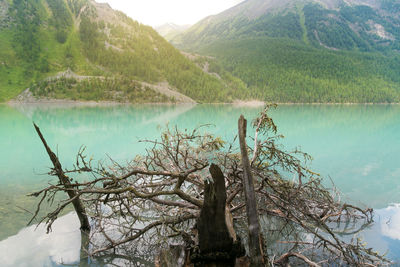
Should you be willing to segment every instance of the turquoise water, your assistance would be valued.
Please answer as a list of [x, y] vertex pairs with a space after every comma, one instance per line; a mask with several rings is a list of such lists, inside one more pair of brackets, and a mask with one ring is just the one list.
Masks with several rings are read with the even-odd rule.
[[[137, 144], [139, 139], [153, 139], [159, 137], [160, 129], [168, 123], [183, 128], [191, 128], [204, 124], [214, 124], [207, 130], [230, 140], [236, 132], [238, 116], [243, 113], [248, 119], [255, 117], [262, 108], [238, 107], [227, 105], [158, 105], [91, 107], [72, 107], [28, 106], [10, 107], [6, 105], [0, 105], [0, 241], [14, 235], [24, 227], [31, 216], [25, 210], [33, 210], [36, 200], [25, 196], [44, 185], [53, 178], [46, 175], [50, 162], [32, 126], [33, 121], [38, 124], [52, 149], [57, 151], [62, 163], [66, 167], [71, 167], [81, 145], [87, 145], [87, 154], [98, 160], [112, 158], [122, 163], [132, 158], [143, 150], [143, 144]], [[389, 251], [389, 255], [400, 255], [400, 208], [392, 203], [400, 203], [400, 105], [282, 105], [271, 114], [278, 126], [278, 131], [286, 136], [284, 143], [289, 150], [297, 146], [314, 157], [312, 169], [331, 179], [344, 195], [345, 200], [361, 205], [371, 207], [377, 210], [376, 225], [365, 234], [366, 240], [382, 251]], [[327, 179], [327, 186], [331, 182]]]

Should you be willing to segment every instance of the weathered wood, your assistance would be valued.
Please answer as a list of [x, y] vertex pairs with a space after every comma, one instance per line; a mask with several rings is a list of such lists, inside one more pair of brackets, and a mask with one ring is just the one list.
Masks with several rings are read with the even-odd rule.
[[[74, 189], [68, 177], [63, 170], [58, 158], [48, 145], [41, 132], [38, 126], [34, 124], [35, 129], [41, 140], [54, 167], [54, 170], [59, 179], [60, 183], [67, 189]], [[85, 208], [74, 190], [67, 190], [67, 193], [70, 199], [74, 199], [72, 203], [80, 221], [81, 228], [80, 229], [85, 232], [90, 232], [90, 226], [88, 218], [86, 214]]]
[[243, 170], [243, 182], [245, 195], [246, 205], [247, 218], [249, 230], [249, 254], [251, 262], [251, 266], [264, 266], [263, 257], [262, 239], [259, 222], [257, 207], [256, 196], [254, 188], [254, 184], [247, 150], [246, 138], [247, 122], [243, 116], [241, 115], [238, 122], [239, 140], [242, 160]]
[[199, 246], [201, 253], [206, 253], [218, 251], [222, 252], [226, 252], [230, 250], [233, 244], [233, 240], [229, 233], [225, 218], [226, 194], [225, 182], [223, 174], [219, 167], [217, 165], [211, 164], [210, 171], [213, 179], [213, 183], [206, 183], [204, 195], [204, 204], [198, 222]]
[[220, 266], [226, 267], [235, 266], [235, 258], [242, 256], [244, 252], [243, 247], [239, 242], [234, 242], [234, 238], [232, 237], [227, 225], [226, 210], [226, 195], [225, 178], [220, 168], [212, 163], [209, 169], [213, 180], [211, 183], [205, 182], [204, 203], [197, 224], [199, 247], [199, 255], [195, 255], [192, 259], [196, 266]]

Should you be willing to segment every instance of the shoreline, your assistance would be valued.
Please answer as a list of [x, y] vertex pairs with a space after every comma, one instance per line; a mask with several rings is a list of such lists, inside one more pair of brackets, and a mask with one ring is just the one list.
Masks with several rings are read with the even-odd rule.
[[36, 106], [72, 106], [70, 107], [81, 106], [91, 107], [100, 106], [121, 106], [144, 105], [195, 105], [199, 104], [220, 105], [231, 105], [235, 107], [263, 107], [267, 104], [286, 105], [393, 105], [400, 104], [400, 102], [394, 103], [373, 103], [369, 102], [365, 103], [351, 102], [314, 102], [310, 103], [302, 102], [268, 102], [256, 99], [236, 99], [230, 102], [199, 103], [190, 98], [175, 91], [169, 89], [167, 84], [150, 85], [146, 83], [142, 83], [146, 86], [150, 86], [154, 87], [153, 89], [165, 95], [170, 95], [175, 92], [178, 101], [172, 102], [145, 102], [141, 103], [123, 102], [112, 100], [99, 101], [91, 100], [78, 100], [66, 99], [44, 98], [38, 98], [33, 95], [29, 88], [24, 91], [15, 98], [3, 103], [5, 103], [10, 106], [19, 106], [23, 105]]
[[348, 102], [336, 102], [334, 103], [330, 102], [326, 103], [322, 102], [305, 103], [291, 102], [268, 102], [257, 100], [235, 100], [232, 102], [228, 102], [200, 103], [196, 102], [192, 103], [182, 102], [154, 102], [134, 103], [128, 102], [106, 101], [96, 101], [92, 100], [88, 101], [82, 100], [56, 99], [37, 99], [35, 100], [31, 99], [28, 101], [22, 101], [14, 99], [6, 102], [0, 102], [0, 105], [17, 106], [25, 105], [32, 106], [58, 106], [69, 107], [67, 106], [76, 107], [96, 107], [119, 106], [148, 105], [165, 105], [169, 106], [178, 105], [200, 105], [204, 104], [211, 105], [231, 105], [237, 107], [262, 107], [266, 105], [266, 104], [287, 105], [344, 105], [348, 106], [353, 105], [399, 105], [400, 102], [388, 103], [374, 103], [366, 102], [368, 103]]
[[106, 101], [97, 101], [89, 100], [91, 101], [79, 100], [57, 99], [37, 99], [39, 100], [28, 101], [24, 101], [12, 100], [5, 102], [0, 102], [0, 104], [11, 106], [21, 106], [25, 105], [30, 106], [61, 106], [65, 107], [69, 106], [74, 107], [98, 107], [117, 106], [121, 106], [144, 105], [195, 105], [198, 103], [176, 102], [177, 103], [169, 102], [154, 102], [134, 103], [128, 102]]

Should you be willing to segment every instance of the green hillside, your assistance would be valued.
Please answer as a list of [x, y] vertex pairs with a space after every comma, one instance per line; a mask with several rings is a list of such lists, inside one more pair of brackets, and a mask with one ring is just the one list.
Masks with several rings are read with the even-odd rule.
[[332, 51], [313, 48], [292, 40], [263, 37], [252, 39], [243, 39], [236, 41], [230, 41], [228, 46], [224, 41], [214, 43], [201, 52], [217, 56], [221, 65], [234, 76], [240, 78], [249, 88], [248, 97], [258, 99], [276, 102], [301, 102], [305, 103], [348, 102], [375, 103], [400, 102], [400, 55], [388, 57], [378, 53], [368, 53], [341, 51]]
[[[78, 29], [74, 26], [70, 12], [64, 1], [49, 1], [52, 5], [46, 5], [41, 1], [27, 1], [17, 0], [16, 1], [1, 1], [8, 6], [8, 12], [3, 16], [7, 18], [1, 21], [0, 36], [0, 61], [2, 64], [0, 67], [0, 101], [6, 101], [16, 96], [33, 82], [39, 81], [58, 72], [70, 67], [80, 73], [94, 73], [95, 69], [88, 64], [81, 52], [81, 43], [79, 39]], [[61, 24], [63, 27], [56, 27]]]
[[[6, 101], [15, 97], [29, 87], [34, 96], [41, 97], [93, 100], [114, 100], [126, 102], [153, 102], [174, 101], [173, 97], [163, 95], [140, 83], [158, 84], [162, 83], [170, 90], [175, 90], [198, 101], [210, 102], [215, 101], [227, 101], [232, 93], [226, 82], [206, 73], [161, 37], [151, 27], [140, 24], [120, 12], [112, 10], [107, 4], [99, 4], [93, 1], [82, 0], [0, 0], [1, 11], [0, 20], [0, 101]], [[74, 74], [74, 80], [59, 74], [68, 70]]]
[[266, 0], [248, 0], [217, 15], [206, 18], [193, 26], [183, 34], [173, 39], [172, 43], [179, 48], [186, 50], [216, 57], [217, 61], [227, 71], [244, 82], [250, 92], [248, 97], [264, 100], [282, 102], [400, 102], [400, 12], [400, 3], [391, 0], [377, 1], [357, 1], [321, 0], [317, 2], [310, 0], [284, 0], [280, 1]]

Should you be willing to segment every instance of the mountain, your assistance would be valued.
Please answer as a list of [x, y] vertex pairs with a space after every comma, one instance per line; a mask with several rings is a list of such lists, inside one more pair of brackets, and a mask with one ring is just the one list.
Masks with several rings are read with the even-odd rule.
[[180, 102], [197, 101], [204, 102], [226, 101], [235, 97], [228, 82], [206, 72], [166, 41], [152, 28], [136, 22], [121, 12], [113, 10], [108, 4], [100, 4], [90, 0], [0, 0], [0, 101], [7, 101], [18, 96], [22, 100], [32, 98], [52, 98], [86, 100], [109, 100], [127, 102]]
[[170, 41], [180, 49], [215, 57], [224, 69], [242, 80], [250, 90], [251, 97], [269, 101], [286, 102], [400, 102], [400, 1], [396, 0], [247, 0], [219, 14], [204, 19]]
[[165, 24], [155, 27], [155, 30], [162, 36], [167, 40], [171, 40], [172, 39], [179, 34], [183, 33], [183, 32], [189, 28], [190, 28], [191, 25], [179, 25], [172, 23], [165, 23]]
[[248, 0], [217, 15], [208, 17], [193, 26], [181, 36], [173, 40], [174, 44], [186, 47], [207, 44], [216, 40], [225, 39], [235, 40], [239, 38], [260, 36], [288, 38], [303, 42], [312, 46], [329, 48], [333, 50], [338, 49], [367, 51], [376, 50], [400, 50], [400, 1], [388, 0], [377, 1], [373, 0]]

